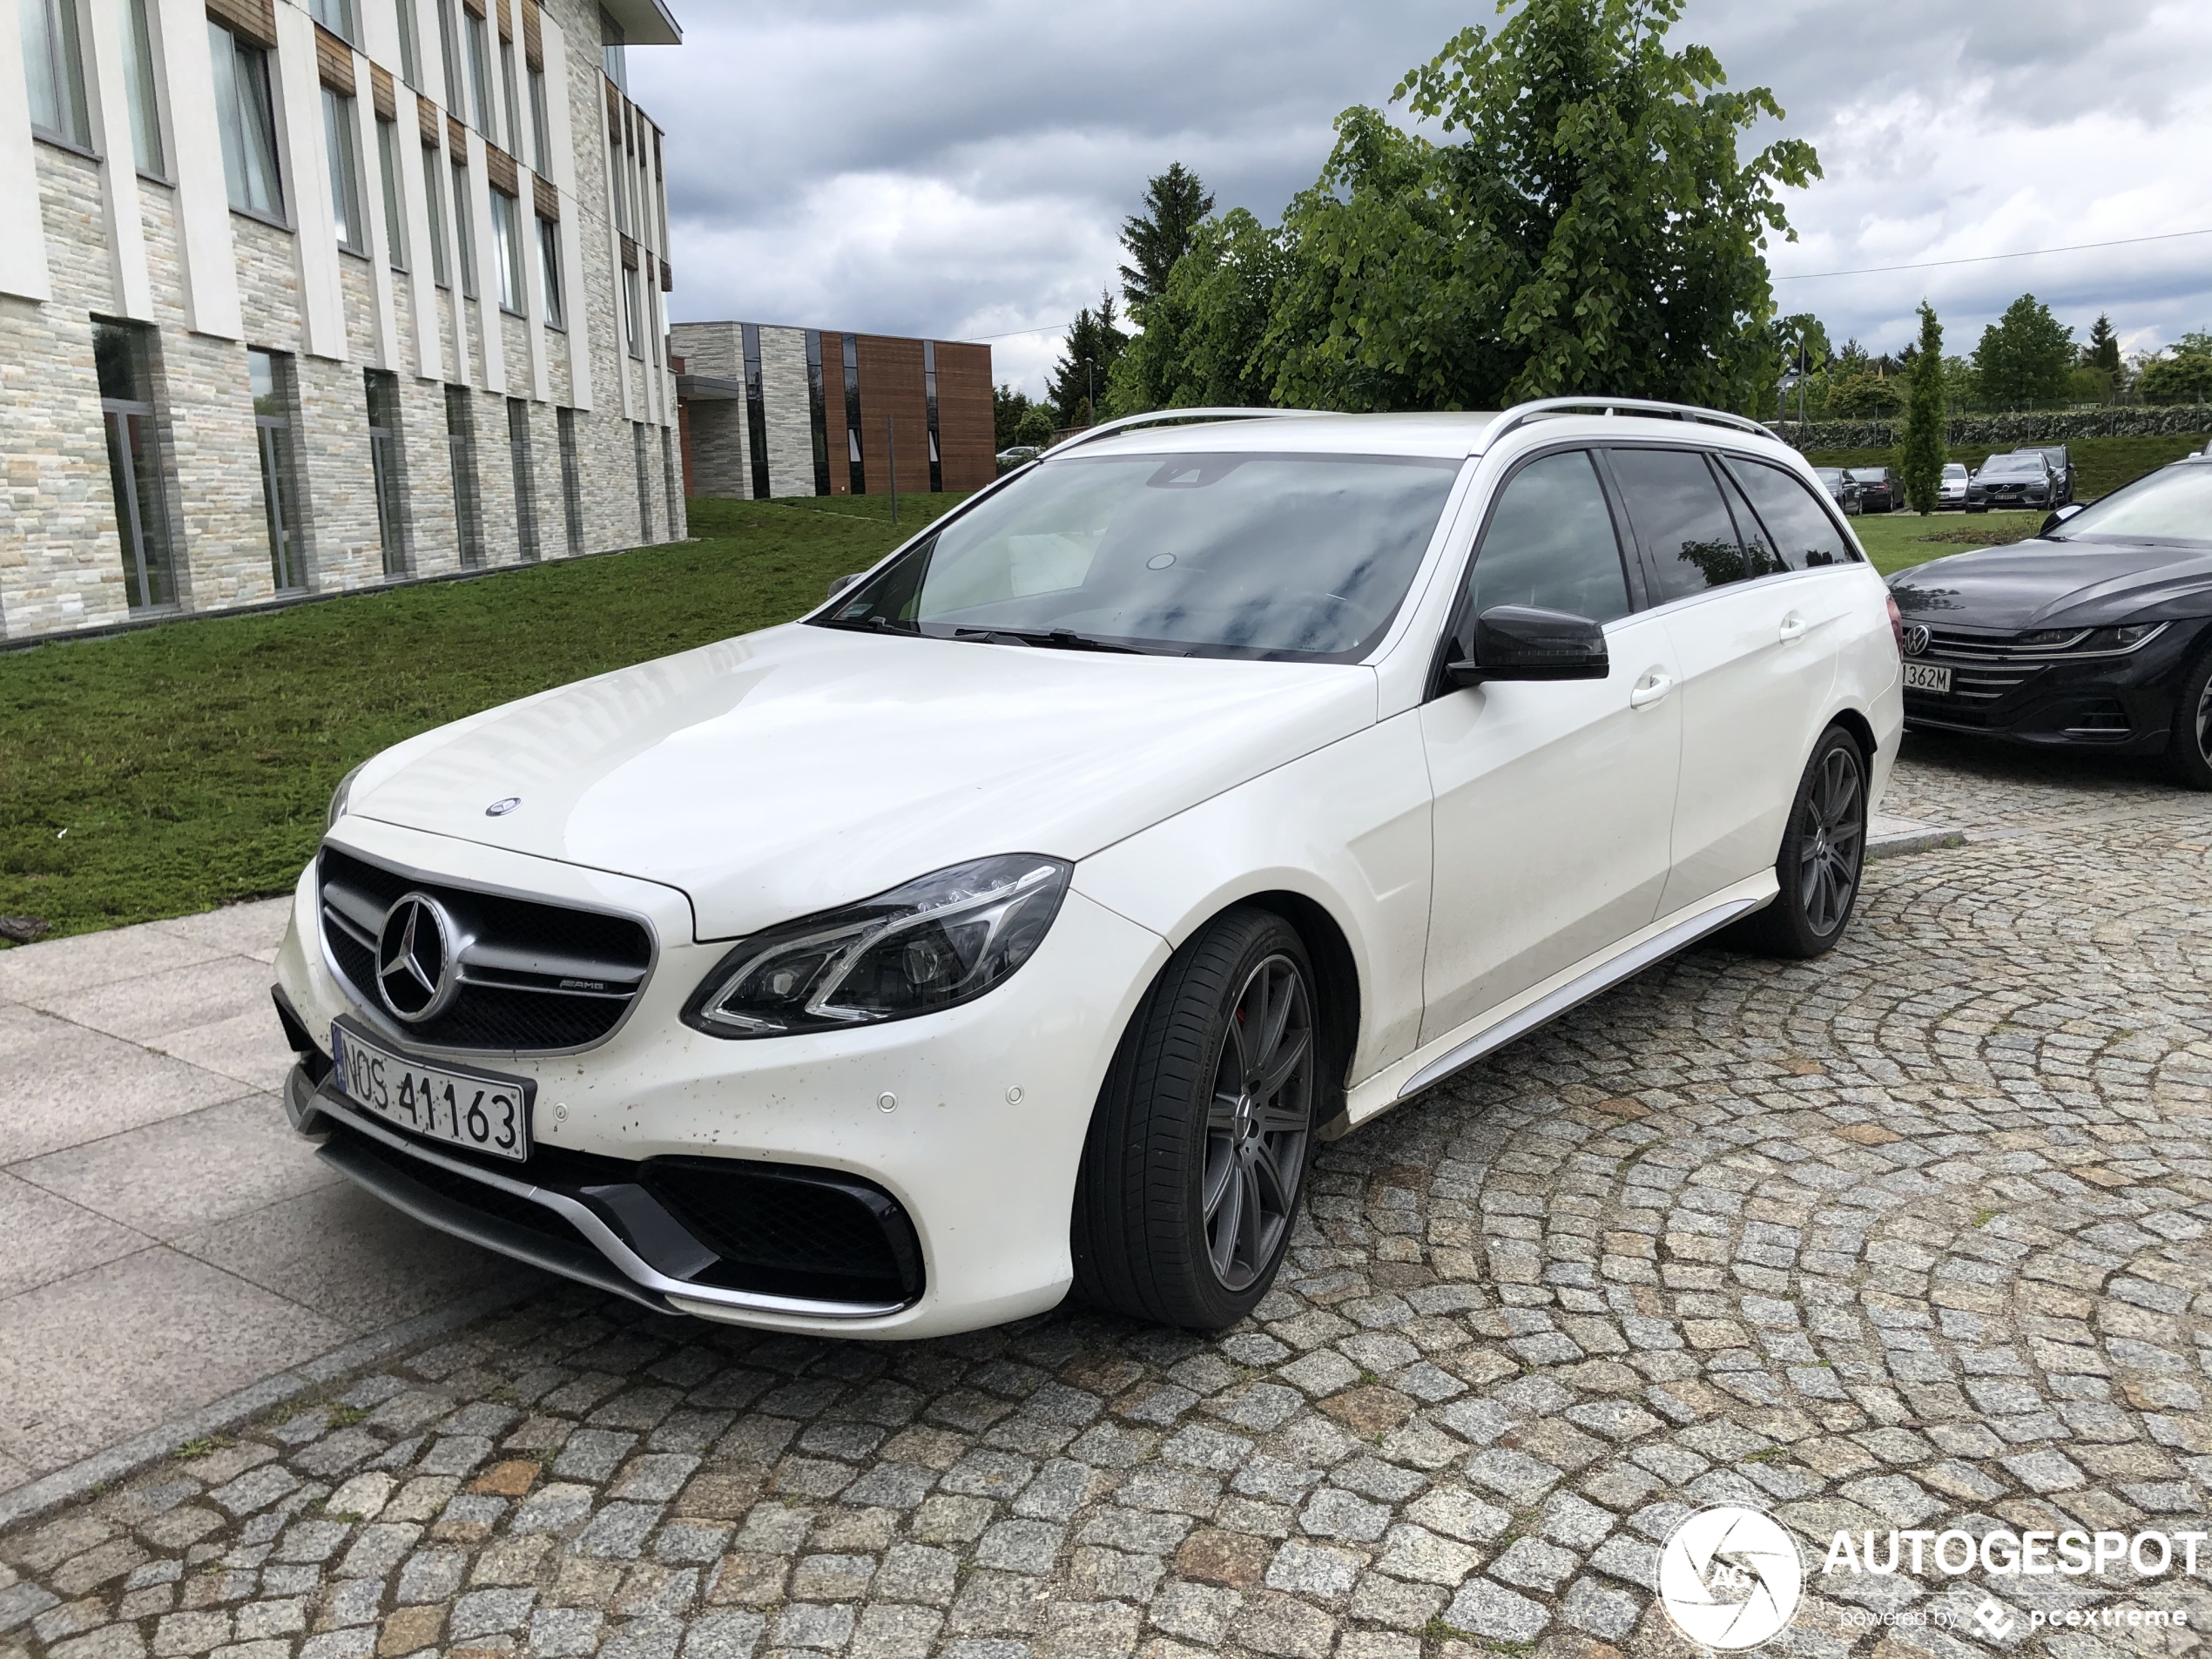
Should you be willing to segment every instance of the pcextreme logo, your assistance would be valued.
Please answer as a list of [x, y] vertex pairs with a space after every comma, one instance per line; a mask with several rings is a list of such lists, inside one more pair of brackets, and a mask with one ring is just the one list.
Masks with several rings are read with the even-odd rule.
[[1696, 1514], [1677, 1527], [1662, 1547], [1658, 1568], [1656, 1592], [1674, 1625], [1690, 1641], [1719, 1650], [1743, 1649], [1765, 1642], [1786, 1628], [1796, 1613], [1803, 1591], [1804, 1568], [1795, 1541], [1780, 1525], [1757, 1510], [1720, 1505]]

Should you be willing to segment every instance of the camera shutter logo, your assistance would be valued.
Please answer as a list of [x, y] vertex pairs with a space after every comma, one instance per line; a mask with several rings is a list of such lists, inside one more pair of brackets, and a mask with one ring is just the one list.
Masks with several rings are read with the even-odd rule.
[[442, 906], [427, 894], [412, 891], [397, 900], [387, 913], [379, 932], [376, 961], [376, 989], [386, 1008], [401, 1020], [415, 1024], [428, 1020], [448, 1007], [458, 988], [456, 928]]
[[1926, 651], [1931, 642], [1931, 631], [1925, 624], [1912, 624], [1904, 628], [1902, 643], [1905, 654], [1911, 657], [1919, 657]]
[[1789, 1625], [1801, 1598], [1804, 1568], [1794, 1538], [1777, 1522], [1757, 1510], [1722, 1505], [1699, 1512], [1679, 1525], [1662, 1548], [1656, 1588], [1662, 1603], [1678, 1630], [1692, 1642], [1723, 1651], [1748, 1649], [1769, 1641]]

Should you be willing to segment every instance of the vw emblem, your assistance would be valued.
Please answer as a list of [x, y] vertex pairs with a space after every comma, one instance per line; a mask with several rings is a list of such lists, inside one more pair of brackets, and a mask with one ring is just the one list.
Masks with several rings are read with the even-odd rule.
[[1931, 642], [1931, 631], [1925, 624], [1912, 624], [1904, 627], [1902, 642], [1904, 653], [1911, 657], [1918, 657], [1925, 652]]
[[436, 900], [417, 891], [402, 895], [388, 911], [379, 931], [376, 961], [376, 986], [380, 998], [391, 1014], [409, 1023], [421, 1023], [445, 1010], [459, 986], [456, 974], [457, 937], [452, 917]]
[[485, 810], [485, 815], [489, 817], [504, 816], [517, 808], [521, 804], [521, 797], [507, 797], [491, 803]]

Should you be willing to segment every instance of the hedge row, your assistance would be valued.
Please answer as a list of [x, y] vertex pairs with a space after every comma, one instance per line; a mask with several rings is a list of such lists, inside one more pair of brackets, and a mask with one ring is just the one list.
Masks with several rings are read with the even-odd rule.
[[[1946, 443], [1953, 446], [1996, 448], [2041, 442], [2054, 443], [2099, 437], [2159, 435], [2212, 430], [2212, 405], [2174, 405], [2167, 406], [2108, 406], [2096, 409], [1953, 415], [1947, 423]], [[1887, 448], [1902, 441], [1904, 421], [1898, 419], [1770, 422], [1770, 429], [1800, 450]]]

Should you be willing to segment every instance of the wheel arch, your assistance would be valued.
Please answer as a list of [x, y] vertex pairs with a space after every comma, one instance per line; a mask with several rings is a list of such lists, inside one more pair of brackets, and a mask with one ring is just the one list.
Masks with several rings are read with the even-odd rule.
[[1325, 1129], [1345, 1115], [1348, 1076], [1361, 1028], [1361, 995], [1359, 967], [1348, 936], [1328, 908], [1310, 896], [1288, 889], [1271, 889], [1253, 894], [1214, 914], [1239, 907], [1264, 909], [1279, 916], [1296, 931], [1306, 948], [1315, 972], [1325, 1041], [1331, 1062], [1323, 1075], [1327, 1093], [1316, 1112], [1316, 1130]]
[[1845, 705], [1834, 712], [1827, 723], [1829, 726], [1841, 726], [1858, 742], [1871, 772], [1879, 745], [1871, 723], [1864, 713], [1854, 706]]

